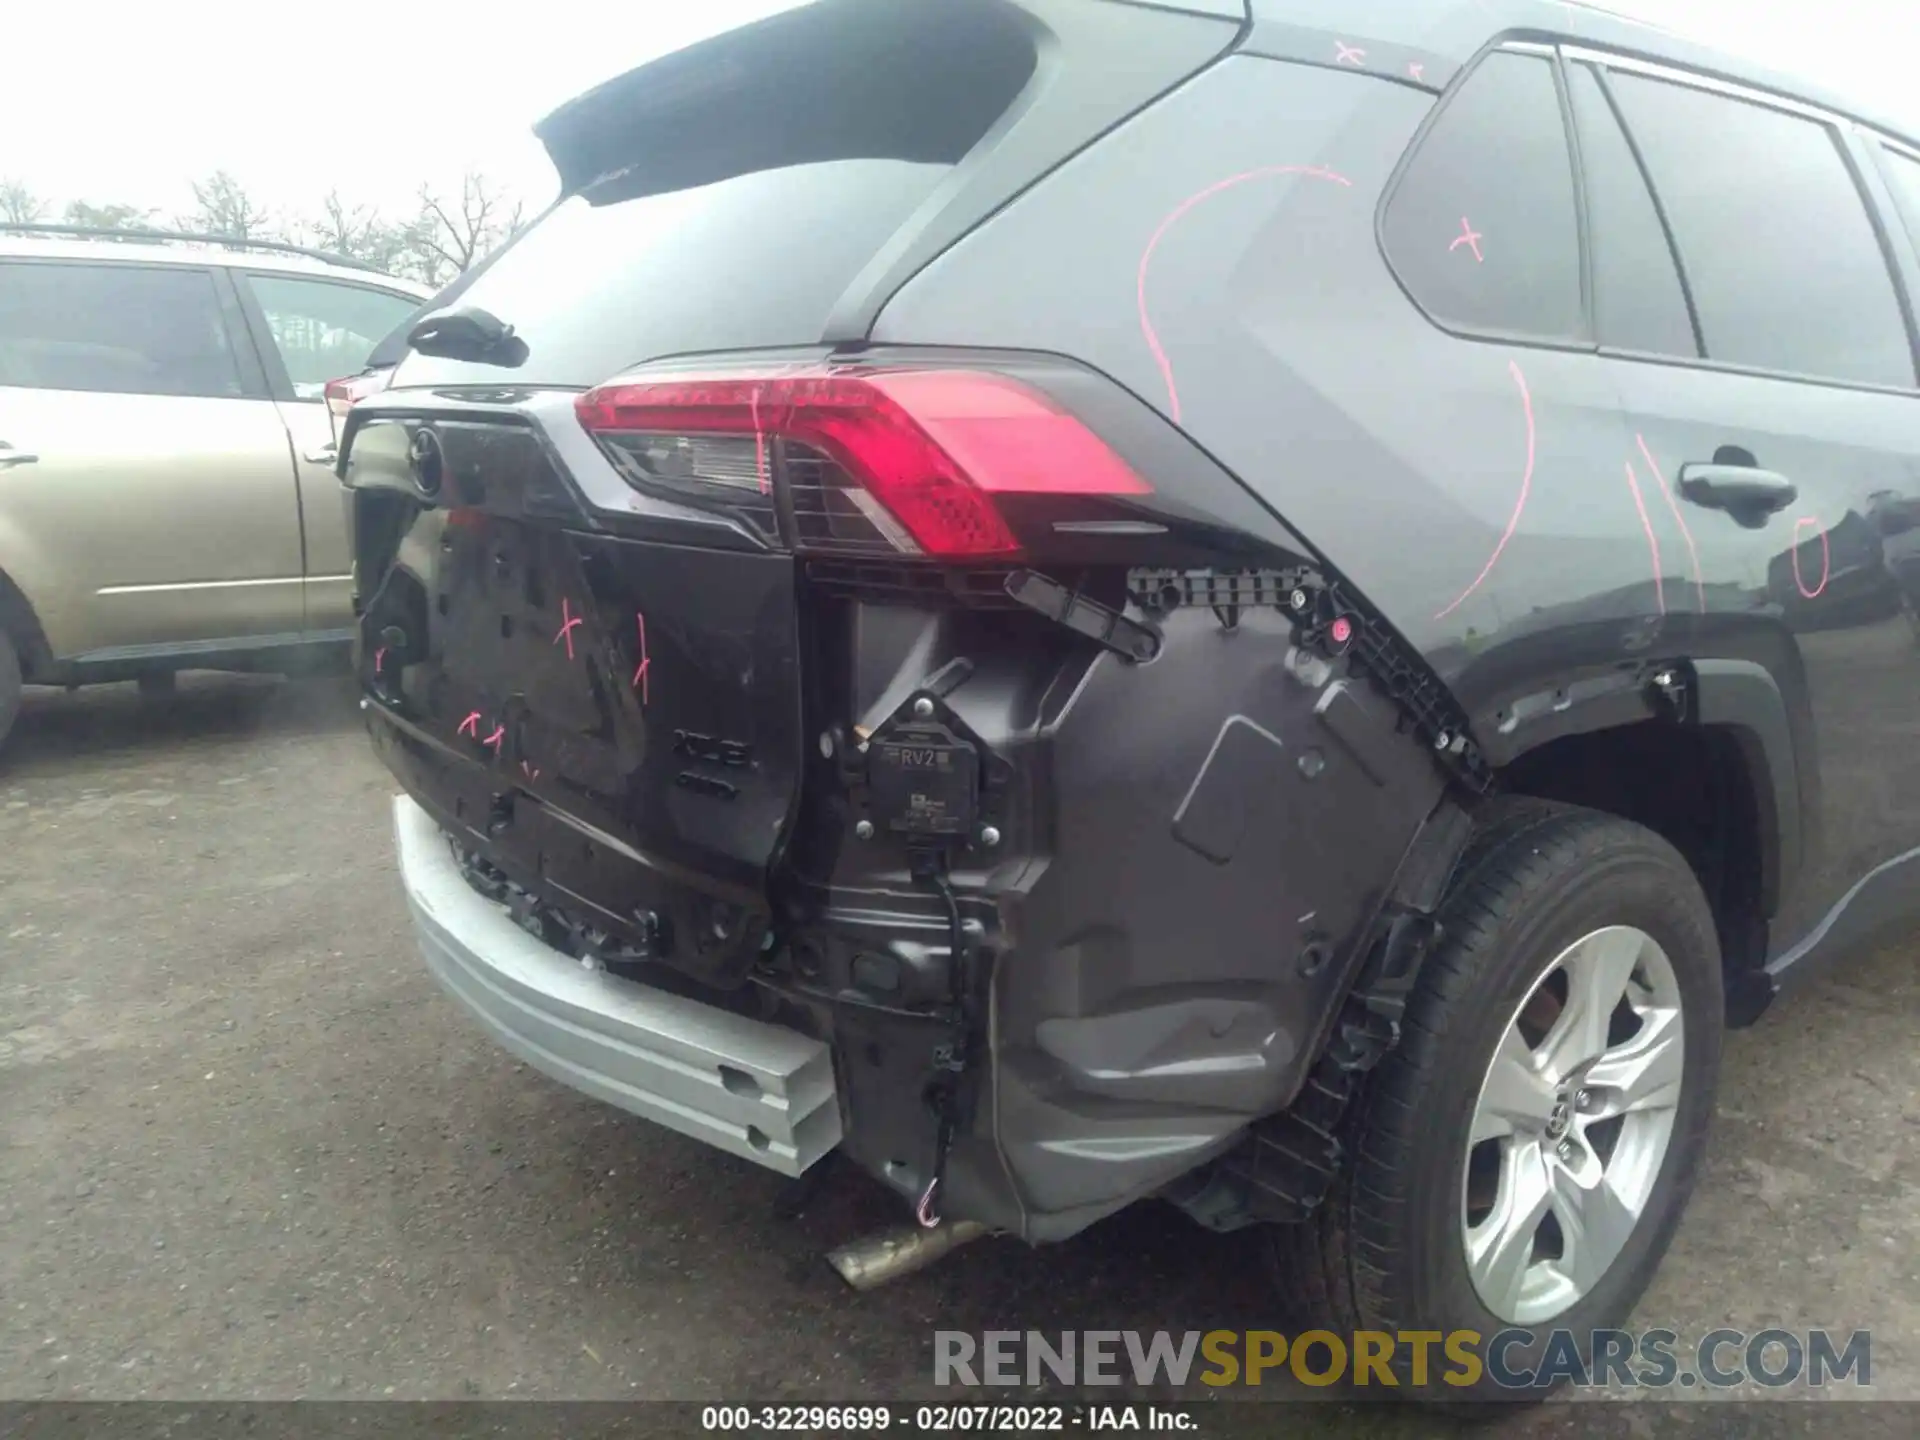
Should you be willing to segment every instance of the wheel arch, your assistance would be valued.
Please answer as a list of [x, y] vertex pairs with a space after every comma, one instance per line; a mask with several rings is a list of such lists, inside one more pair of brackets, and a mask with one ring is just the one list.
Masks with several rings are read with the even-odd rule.
[[1754, 1019], [1772, 996], [1763, 971], [1769, 954], [1769, 928], [1817, 842], [1819, 788], [1804, 681], [1750, 657], [1699, 657], [1574, 676], [1542, 677], [1502, 705], [1486, 727], [1486, 752], [1500, 791], [1577, 804], [1644, 824], [1675, 844], [1693, 865], [1719, 920], [1731, 1015], [1738, 1024]]
[[47, 671], [53, 663], [53, 656], [46, 634], [30, 601], [5, 569], [0, 569], [0, 628], [13, 643], [20, 659], [23, 674], [28, 680]]

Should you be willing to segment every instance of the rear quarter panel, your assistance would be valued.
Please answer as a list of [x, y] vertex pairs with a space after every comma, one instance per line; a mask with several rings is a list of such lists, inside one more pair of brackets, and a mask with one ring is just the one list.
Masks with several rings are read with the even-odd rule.
[[1375, 243], [1375, 208], [1435, 97], [1422, 89], [1331, 68], [1234, 55], [1086, 152], [921, 273], [881, 314], [875, 338], [911, 343], [990, 343], [1064, 352], [1109, 373], [1173, 421], [1330, 558], [1447, 680], [1469, 713], [1491, 721], [1532, 663], [1514, 664], [1551, 629], [1558, 664], [1571, 671], [1614, 663], [1654, 606], [1654, 576], [1623, 466], [1635, 454], [1612, 381], [1597, 355], [1460, 339], [1433, 326], [1401, 291]]

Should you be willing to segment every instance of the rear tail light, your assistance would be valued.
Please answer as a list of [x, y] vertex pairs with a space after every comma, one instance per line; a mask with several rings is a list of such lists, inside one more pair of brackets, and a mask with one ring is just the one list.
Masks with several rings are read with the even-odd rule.
[[970, 369], [901, 369], [802, 375], [710, 374], [615, 380], [576, 401], [581, 424], [596, 436], [631, 483], [729, 507], [776, 536], [775, 486], [782, 490], [790, 513], [787, 539], [799, 549], [988, 559], [1018, 555], [1024, 548], [1007, 514], [1007, 497], [1128, 497], [1152, 493], [1144, 481], [1088, 428], [1044, 394], [1005, 376]]
[[322, 389], [330, 418], [337, 433], [338, 423], [345, 418], [355, 403], [387, 388], [393, 372], [392, 366], [326, 382]]

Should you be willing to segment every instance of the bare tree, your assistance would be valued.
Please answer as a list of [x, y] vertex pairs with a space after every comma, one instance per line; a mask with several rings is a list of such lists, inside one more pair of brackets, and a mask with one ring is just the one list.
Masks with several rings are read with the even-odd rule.
[[31, 192], [23, 182], [11, 178], [0, 182], [0, 221], [19, 224], [30, 224], [41, 220], [47, 212], [47, 204]]
[[465, 270], [511, 235], [522, 224], [523, 206], [478, 172], [469, 172], [463, 177], [458, 202], [445, 201], [431, 186], [423, 186], [420, 192], [422, 212], [418, 245], [423, 277], [435, 283]]
[[322, 203], [320, 214], [307, 222], [303, 228], [306, 242], [331, 252], [358, 258], [359, 252], [371, 243], [380, 224], [377, 212], [363, 206], [349, 205], [335, 189], [329, 191]]
[[422, 248], [423, 221], [397, 225], [384, 220], [376, 209], [347, 203], [335, 189], [324, 198], [319, 215], [299, 227], [303, 243], [373, 265], [390, 274], [419, 269], [418, 253]]
[[179, 220], [180, 228], [233, 237], [237, 239], [270, 238], [272, 227], [266, 210], [257, 204], [237, 179], [224, 170], [218, 170], [204, 180], [192, 182], [195, 210]]
[[89, 228], [109, 230], [143, 229], [151, 226], [153, 211], [119, 203], [99, 205], [77, 199], [67, 205], [63, 216], [65, 223]]

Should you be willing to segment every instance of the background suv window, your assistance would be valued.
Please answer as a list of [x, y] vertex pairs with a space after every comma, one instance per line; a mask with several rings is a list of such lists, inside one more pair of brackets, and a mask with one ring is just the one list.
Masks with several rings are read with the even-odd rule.
[[1403, 284], [1431, 317], [1447, 327], [1565, 341], [1585, 338], [1579, 234], [1572, 165], [1552, 63], [1544, 57], [1496, 52], [1480, 64], [1435, 120], [1393, 193], [1382, 224], [1387, 255]]
[[1713, 360], [1817, 377], [1911, 388], [1915, 379], [1914, 362], [1893, 283], [1861, 194], [1828, 125], [1773, 108], [1643, 76], [1613, 71], [1608, 77], [1672, 227], [1695, 302], [1707, 356]]
[[44, 261], [0, 261], [0, 385], [49, 389], [207, 397], [241, 397], [243, 390], [210, 272], [193, 268]]
[[374, 346], [417, 308], [417, 300], [359, 286], [305, 278], [254, 273], [246, 279], [260, 306], [297, 398], [319, 399], [327, 381], [356, 374], [365, 368]]
[[1669, 237], [1638, 162], [1594, 71], [1583, 64], [1566, 71], [1586, 189], [1592, 262], [1595, 336], [1603, 347], [1696, 358], [1699, 354], [1687, 300]]

